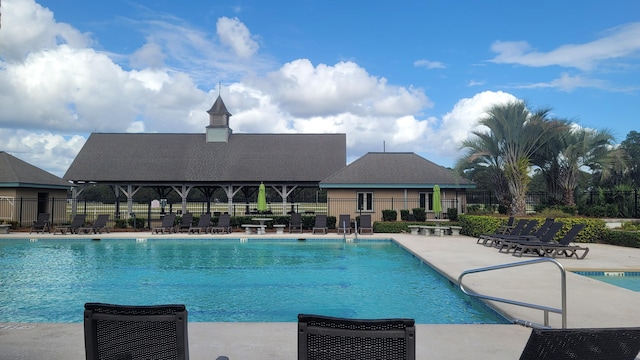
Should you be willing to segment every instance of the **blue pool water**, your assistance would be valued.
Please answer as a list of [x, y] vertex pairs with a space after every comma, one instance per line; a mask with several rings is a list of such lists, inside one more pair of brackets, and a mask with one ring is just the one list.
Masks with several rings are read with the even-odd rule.
[[638, 292], [640, 292], [640, 272], [614, 272], [594, 271], [589, 272], [575, 272], [578, 274], [585, 276], [617, 286]]
[[34, 242], [27, 240], [0, 241], [0, 322], [81, 322], [83, 305], [87, 302], [132, 304], [185, 303], [189, 312], [189, 322], [295, 322], [299, 313], [311, 313], [342, 317], [363, 318], [408, 317], [419, 323], [446, 324], [505, 323], [503, 319], [487, 308], [465, 296], [447, 280], [392, 241], [366, 241], [350, 243], [339, 240], [216, 240], [194, 239], [104, 240], [42, 240]]

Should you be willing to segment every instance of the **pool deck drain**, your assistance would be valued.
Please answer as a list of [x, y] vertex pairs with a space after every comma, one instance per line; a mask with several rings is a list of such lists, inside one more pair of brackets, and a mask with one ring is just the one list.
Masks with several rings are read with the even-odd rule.
[[[297, 358], [297, 323], [202, 323], [190, 322], [189, 327], [189, 346], [191, 360], [213, 359], [224, 354], [233, 359], [293, 360]], [[439, 325], [417, 324], [417, 359], [480, 359], [505, 360], [518, 358], [530, 333], [530, 329], [517, 325]], [[640, 293], [635, 292], [567, 272], [568, 326], [574, 328], [640, 326], [640, 317], [637, 306], [640, 302]], [[462, 236], [431, 237], [403, 234], [377, 234], [360, 236], [360, 240], [392, 238], [427, 263], [456, 282], [460, 273], [465, 270], [532, 259], [524, 257], [520, 258], [500, 253], [495, 249], [477, 245], [474, 238]], [[33, 323], [0, 323], [0, 359], [49, 359], [84, 360], [83, 324]], [[543, 264], [481, 274], [465, 279], [465, 284], [479, 292], [557, 307], [560, 303], [558, 272], [556, 266]], [[598, 244], [587, 244], [592, 249], [585, 260], [559, 259], [567, 271], [594, 271], [627, 272], [640, 271], [640, 249], [627, 248]], [[542, 322], [541, 311], [499, 304], [491, 305], [510, 316], [536, 322]], [[170, 237], [139, 232], [103, 234], [100, 238], [168, 238]], [[1, 237], [35, 239], [60, 238], [60, 236], [13, 233]], [[559, 315], [550, 314], [551, 327], [560, 327]], [[218, 235], [214, 238], [239, 238], [238, 232], [227, 235]], [[331, 238], [336, 234], [313, 236], [309, 234], [307, 238]], [[273, 238], [285, 238], [291, 235], [284, 234]]]

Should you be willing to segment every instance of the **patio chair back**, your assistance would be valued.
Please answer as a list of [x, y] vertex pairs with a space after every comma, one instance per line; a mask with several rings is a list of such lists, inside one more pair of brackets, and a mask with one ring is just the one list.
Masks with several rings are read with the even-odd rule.
[[566, 246], [570, 244], [570, 243], [574, 241], [578, 234], [585, 226], [585, 224], [574, 224], [572, 227], [562, 239], [558, 241], [558, 245]]
[[205, 229], [211, 226], [211, 214], [209, 213], [205, 213], [200, 216], [197, 226], [199, 228], [203, 228]]
[[315, 315], [299, 314], [298, 319], [298, 360], [345, 360], [374, 359], [397, 360], [415, 360], [415, 321], [411, 319], [374, 319], [370, 320], [338, 318]]
[[129, 306], [97, 303], [86, 303], [84, 314], [84, 331], [86, 359], [91, 360], [120, 359], [129, 359], [188, 360], [187, 310], [184, 305]]
[[300, 213], [291, 213], [291, 216], [289, 226], [289, 232], [298, 232], [302, 233], [302, 218]]
[[633, 360], [640, 352], [640, 328], [596, 328], [574, 329], [533, 329], [529, 339], [521, 355], [520, 360], [571, 360], [578, 359], [601, 360]]
[[520, 219], [513, 228], [507, 232], [508, 234], [513, 235], [521, 235], [523, 229], [528, 222], [528, 220], [526, 219]]

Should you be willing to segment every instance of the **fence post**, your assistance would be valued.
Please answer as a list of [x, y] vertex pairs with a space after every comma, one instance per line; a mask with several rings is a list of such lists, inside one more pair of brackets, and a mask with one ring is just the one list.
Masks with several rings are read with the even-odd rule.
[[149, 200], [147, 204], [148, 207], [147, 212], [147, 221], [148, 229], [152, 229], [153, 228], [151, 225], [151, 204], [152, 200]]

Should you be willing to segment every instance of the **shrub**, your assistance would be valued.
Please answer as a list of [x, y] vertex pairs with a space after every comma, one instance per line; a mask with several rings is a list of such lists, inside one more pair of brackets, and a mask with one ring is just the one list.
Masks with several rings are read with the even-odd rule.
[[457, 221], [458, 217], [458, 212], [456, 208], [448, 208], [447, 211], [447, 218], [451, 221]]
[[607, 229], [604, 234], [602, 241], [607, 244], [627, 247], [640, 248], [640, 233], [636, 232], [625, 231], [615, 230], [611, 230]]
[[397, 219], [397, 211], [395, 210], [382, 210], [382, 217], [383, 221], [396, 221]]
[[402, 221], [408, 221], [410, 213], [409, 210], [400, 210], [400, 216]]
[[379, 233], [404, 233], [409, 232], [408, 226], [410, 224], [405, 222], [400, 222], [394, 221], [396, 222], [374, 222], [373, 226], [374, 232]]
[[413, 208], [412, 211], [416, 219], [416, 221], [425, 221], [426, 219], [426, 210], [423, 208]]

